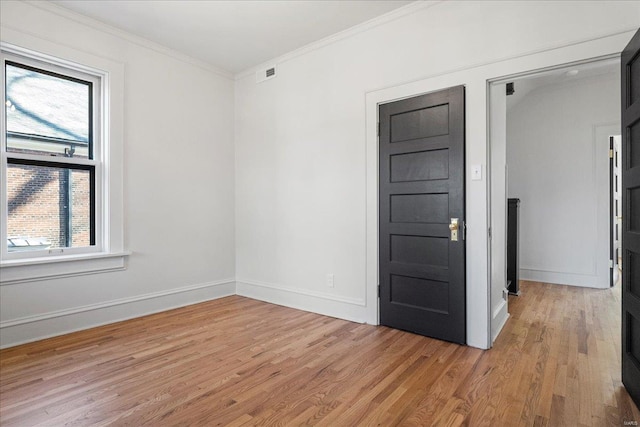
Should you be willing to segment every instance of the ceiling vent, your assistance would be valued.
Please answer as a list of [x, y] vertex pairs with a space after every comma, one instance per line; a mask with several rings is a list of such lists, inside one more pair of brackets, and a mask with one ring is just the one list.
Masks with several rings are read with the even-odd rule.
[[276, 77], [276, 66], [274, 65], [275, 66], [270, 66], [264, 69], [262, 69], [256, 72], [256, 83], [260, 83], [273, 78]]

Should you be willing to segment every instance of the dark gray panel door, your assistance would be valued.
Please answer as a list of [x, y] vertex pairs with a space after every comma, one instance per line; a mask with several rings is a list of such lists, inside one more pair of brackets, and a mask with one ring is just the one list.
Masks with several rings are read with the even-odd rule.
[[622, 142], [623, 156], [622, 184], [623, 226], [622, 249], [624, 257], [623, 262], [622, 315], [622, 382], [636, 404], [640, 406], [640, 30], [634, 36], [621, 55], [622, 107]]
[[[465, 274], [465, 247], [463, 235], [464, 203], [464, 86], [460, 86], [379, 106], [380, 131], [379, 142], [379, 183], [380, 313], [381, 324], [448, 341], [466, 343]], [[452, 240], [452, 233], [449, 226], [455, 217], [459, 220], [458, 240]]]

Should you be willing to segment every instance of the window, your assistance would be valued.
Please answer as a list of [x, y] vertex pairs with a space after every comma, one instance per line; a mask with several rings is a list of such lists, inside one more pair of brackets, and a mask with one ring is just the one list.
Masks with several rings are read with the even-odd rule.
[[0, 285], [124, 270], [129, 252], [124, 249], [124, 199], [123, 195], [124, 133], [124, 64], [19, 32], [6, 30], [0, 43], [0, 175]]
[[124, 247], [124, 64], [113, 60], [8, 29], [3, 29], [0, 45], [0, 185], [0, 286], [18, 283], [124, 270], [129, 253]]
[[5, 125], [2, 135], [4, 189], [3, 194], [3, 236], [2, 258], [8, 260], [97, 252], [101, 250], [102, 216], [98, 209], [102, 184], [101, 169], [101, 86], [100, 76], [16, 54], [3, 52], [3, 77], [5, 103], [2, 107], [2, 117]]

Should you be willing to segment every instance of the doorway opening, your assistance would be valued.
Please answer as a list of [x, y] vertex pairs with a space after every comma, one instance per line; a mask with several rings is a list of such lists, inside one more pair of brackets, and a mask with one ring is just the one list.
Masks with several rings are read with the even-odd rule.
[[[605, 289], [611, 286], [615, 261], [612, 257], [613, 214], [610, 157], [610, 137], [620, 134], [620, 61], [618, 57], [606, 57], [497, 79], [489, 82], [489, 157], [490, 227], [491, 331], [493, 342], [508, 319], [508, 293], [517, 293], [519, 280]], [[518, 228], [507, 229], [514, 216], [508, 209], [508, 200], [518, 199], [517, 208]], [[506, 245], [515, 232], [517, 257], [508, 258], [514, 247]], [[510, 289], [508, 269], [519, 272]]]

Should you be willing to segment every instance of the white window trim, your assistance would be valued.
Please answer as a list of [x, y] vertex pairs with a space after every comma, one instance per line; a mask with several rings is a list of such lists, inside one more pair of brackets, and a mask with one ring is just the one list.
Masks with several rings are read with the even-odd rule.
[[[101, 229], [96, 228], [96, 242], [101, 241], [94, 252], [66, 250], [64, 255], [54, 255], [12, 259], [5, 256], [0, 261], [0, 285], [7, 285], [30, 281], [55, 279], [125, 269], [127, 256], [131, 253], [124, 248], [123, 182], [124, 64], [64, 46], [11, 29], [3, 29], [2, 39], [0, 47], [4, 52], [28, 57], [48, 63], [99, 76], [101, 83], [102, 107], [100, 112], [102, 116], [101, 143], [99, 148], [101, 161], [96, 169], [96, 175], [101, 174], [101, 183], [96, 190], [96, 222], [101, 221]], [[6, 243], [5, 223], [7, 212], [5, 184], [0, 189], [2, 200], [2, 222], [3, 234]], [[2, 160], [2, 180], [6, 182], [6, 156]], [[1, 96], [4, 100], [4, 82], [2, 82]]]

